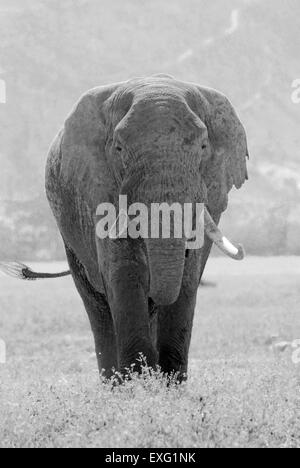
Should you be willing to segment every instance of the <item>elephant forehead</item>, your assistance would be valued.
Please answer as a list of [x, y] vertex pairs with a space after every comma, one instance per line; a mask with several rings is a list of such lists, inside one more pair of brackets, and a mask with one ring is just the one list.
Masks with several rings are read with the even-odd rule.
[[175, 93], [183, 93], [186, 88], [185, 83], [166, 75], [155, 75], [150, 77], [142, 78], [131, 79], [125, 83], [125, 87], [130, 90], [132, 90], [136, 93], [145, 91], [158, 90], [158, 89], [168, 91], [172, 91]]
[[152, 104], [158, 107], [160, 104], [174, 108], [181, 106], [186, 104], [186, 91], [183, 89], [172, 84], [162, 83], [150, 83], [135, 89], [133, 103], [142, 106], [147, 106]]
[[203, 134], [206, 130], [206, 126], [201, 120], [189, 107], [186, 102], [179, 100], [172, 100], [159, 96], [155, 95], [155, 98], [146, 99], [143, 97], [135, 101], [128, 112], [120, 122], [117, 129], [121, 136], [125, 137], [137, 132], [141, 134], [150, 134], [153, 132], [156, 134], [166, 133], [175, 135], [179, 132], [181, 134], [188, 131], [193, 133], [195, 137]]
[[192, 90], [184, 83], [168, 77], [163, 77], [159, 76], [145, 79], [137, 79], [128, 81], [116, 90], [110, 101], [110, 106], [112, 113], [113, 121], [121, 133], [126, 132], [131, 128], [146, 127], [150, 130], [160, 125], [161, 130], [173, 122], [171, 125], [175, 132], [174, 121], [181, 128], [196, 130], [196, 134], [202, 134], [206, 128], [204, 123], [194, 111], [191, 105], [191, 98]]
[[112, 97], [111, 102], [113, 106], [118, 108], [123, 107], [128, 109], [132, 104], [141, 103], [145, 105], [159, 101], [162, 101], [174, 106], [179, 102], [186, 102], [186, 98], [188, 93], [187, 87], [182, 83], [174, 79], [167, 77], [163, 77], [161, 75], [153, 77], [140, 79], [132, 79], [122, 84], [115, 92]]

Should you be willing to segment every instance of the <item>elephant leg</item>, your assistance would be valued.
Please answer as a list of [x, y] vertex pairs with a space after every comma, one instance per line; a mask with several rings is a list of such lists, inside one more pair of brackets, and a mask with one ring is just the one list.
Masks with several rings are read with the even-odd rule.
[[144, 291], [143, 279], [147, 275], [145, 266], [125, 262], [115, 268], [109, 282], [109, 301], [116, 329], [119, 367], [121, 373], [126, 375], [126, 370], [134, 364], [134, 370], [140, 371], [140, 353], [146, 358], [147, 364], [151, 367], [155, 367], [157, 363], [157, 353], [153, 344], [153, 331], [149, 319], [148, 298]]
[[118, 369], [116, 343], [114, 326], [109, 306], [104, 295], [95, 290], [88, 280], [84, 268], [78, 260], [73, 252], [66, 245], [66, 253], [71, 272], [77, 289], [82, 299], [90, 321], [92, 331], [94, 336], [95, 346], [99, 370], [105, 377], [110, 378], [113, 374], [113, 369]]
[[169, 306], [164, 306], [159, 308], [158, 319], [158, 340], [159, 364], [163, 373], [170, 374], [175, 373], [178, 381], [185, 380], [187, 375], [188, 361], [188, 356], [190, 344], [197, 290], [193, 293], [187, 292], [184, 285], [176, 302]]

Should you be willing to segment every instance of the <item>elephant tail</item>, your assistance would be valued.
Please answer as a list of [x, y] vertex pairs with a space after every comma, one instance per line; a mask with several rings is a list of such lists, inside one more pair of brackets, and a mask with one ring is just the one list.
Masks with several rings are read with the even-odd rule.
[[0, 262], [0, 271], [7, 275], [18, 279], [23, 280], [31, 281], [41, 279], [49, 279], [58, 278], [70, 275], [71, 274], [70, 270], [58, 273], [43, 273], [35, 272], [26, 265], [18, 262]]

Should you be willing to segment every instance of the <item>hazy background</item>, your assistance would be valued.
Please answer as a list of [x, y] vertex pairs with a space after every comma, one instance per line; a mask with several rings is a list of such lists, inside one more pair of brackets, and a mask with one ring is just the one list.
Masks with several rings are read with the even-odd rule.
[[6, 83], [6, 103], [0, 103], [0, 259], [25, 259], [35, 269], [58, 272], [64, 268], [64, 254], [60, 238], [44, 194], [44, 168], [48, 147], [70, 110], [83, 92], [95, 86], [132, 77], [162, 72], [216, 88], [226, 93], [236, 107], [247, 130], [250, 154], [249, 181], [242, 190], [232, 192], [230, 208], [223, 217], [223, 229], [230, 238], [243, 243], [249, 254], [244, 262], [233, 262], [226, 258], [211, 258], [205, 272], [207, 287], [199, 289], [190, 352], [189, 381], [179, 389], [167, 388], [162, 378], [133, 380], [111, 392], [110, 386], [100, 385], [94, 349], [87, 315], [70, 277], [40, 282], [16, 282], [14, 278], [0, 277], [0, 342], [6, 345], [6, 364], [0, 365], [0, 447], [277, 447], [300, 447], [300, 367], [299, 358], [300, 328], [299, 297], [300, 257], [283, 256], [289, 254], [300, 255], [300, 131], [300, 106], [292, 103], [292, 82], [300, 77], [300, 0], [0, 0], [0, 93]]
[[48, 207], [44, 193], [44, 168], [48, 147], [75, 102], [84, 91], [91, 87], [132, 77], [166, 71], [180, 79], [195, 81], [221, 90], [231, 99], [247, 129], [251, 159], [250, 164], [250, 181], [241, 191], [231, 194], [231, 205], [222, 222], [228, 236], [242, 242], [250, 254], [300, 254], [300, 155], [300, 105], [291, 103], [292, 82], [300, 76], [300, 0], [63, 0], [0, 0], [0, 79], [6, 82], [6, 104], [0, 104], [0, 260], [11, 258], [46, 260], [63, 258], [64, 254], [58, 232]]

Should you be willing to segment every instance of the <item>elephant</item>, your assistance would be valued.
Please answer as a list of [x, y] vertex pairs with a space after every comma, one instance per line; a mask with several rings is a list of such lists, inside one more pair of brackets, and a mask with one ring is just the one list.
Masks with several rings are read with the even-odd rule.
[[[140, 355], [144, 356], [150, 368], [160, 368], [165, 375], [175, 374], [180, 382], [187, 378], [189, 351], [197, 292], [213, 243], [231, 258], [239, 260], [244, 256], [242, 245], [235, 246], [223, 235], [218, 226], [221, 216], [228, 206], [228, 195], [233, 187], [240, 188], [248, 178], [247, 167], [248, 152], [246, 132], [231, 102], [221, 92], [197, 84], [178, 80], [169, 75], [159, 74], [94, 88], [85, 93], [74, 107], [50, 148], [46, 168], [46, 194], [63, 240], [71, 275], [87, 312], [94, 337], [99, 370], [109, 379], [116, 369], [123, 377], [132, 364], [137, 371], [141, 370]], [[204, 203], [204, 243], [199, 249], [187, 250], [187, 237], [153, 238], [99, 238], [95, 233], [97, 222], [97, 207], [102, 203], [110, 203], [118, 210], [118, 199], [121, 194], [126, 195], [130, 204], [139, 202], [148, 207], [154, 203]], [[34, 279], [42, 276], [23, 265], [15, 264], [12, 271], [25, 279]]]

